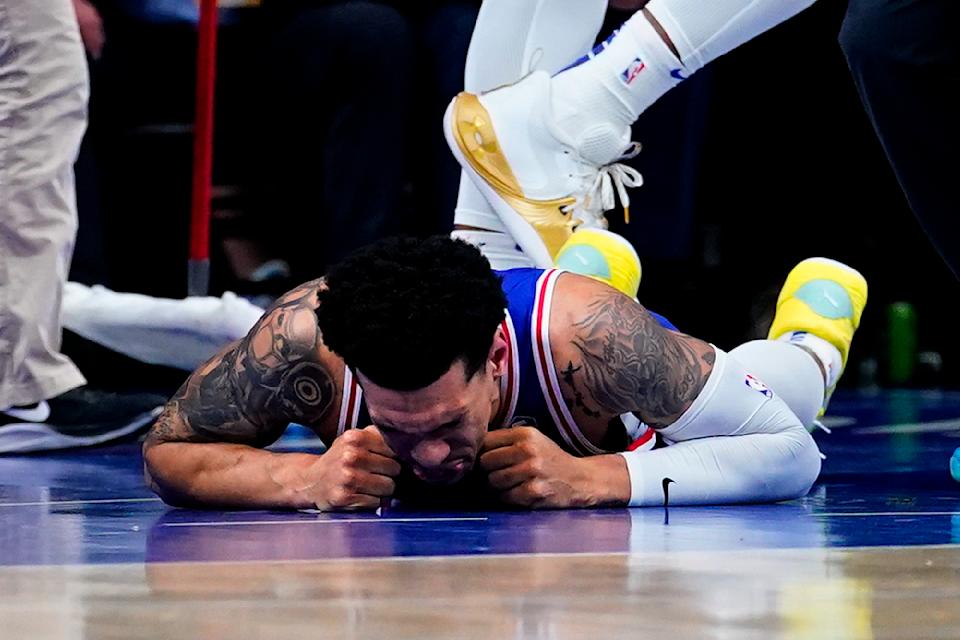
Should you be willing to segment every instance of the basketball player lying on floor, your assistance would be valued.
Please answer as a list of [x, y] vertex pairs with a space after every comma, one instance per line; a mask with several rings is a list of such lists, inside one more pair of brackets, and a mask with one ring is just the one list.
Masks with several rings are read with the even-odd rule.
[[[321, 280], [306, 283], [279, 299], [246, 336], [197, 369], [167, 406], [144, 444], [147, 479], [168, 504], [244, 508], [372, 509], [392, 496], [414, 497], [428, 485], [482, 485], [502, 503], [537, 508], [662, 504], [664, 480], [671, 479], [671, 504], [715, 504], [781, 500], [804, 496], [818, 476], [821, 457], [808, 429], [839, 374], [866, 299], [866, 281], [849, 267], [823, 259], [805, 260], [792, 271], [782, 291], [772, 333], [784, 339], [750, 342], [728, 353], [683, 333], [624, 294], [593, 279], [557, 270], [519, 269], [495, 273], [478, 250], [463, 241], [439, 238], [387, 240], [354, 253]], [[323, 454], [265, 452], [291, 422], [311, 427], [330, 448]]]
[[[839, 377], [866, 299], [866, 283], [857, 272], [839, 263], [817, 259], [801, 262], [784, 285], [770, 341], [749, 342], [729, 354], [680, 332], [621, 293], [577, 274], [527, 269], [492, 274], [486, 260], [462, 243], [438, 240], [381, 244], [346, 261], [322, 280], [306, 284], [277, 301], [247, 336], [198, 369], [168, 406], [144, 444], [150, 485], [170, 503], [242, 507], [373, 508], [390, 495], [419, 496], [429, 485], [484, 486], [504, 503], [534, 507], [661, 504], [665, 479], [672, 479], [674, 504], [711, 504], [788, 499], [805, 494], [819, 473], [819, 453], [807, 431]], [[548, 267], [560, 258], [576, 227], [601, 227], [615, 190], [625, 202], [625, 187], [638, 184], [640, 176], [616, 162], [629, 147], [629, 126], [645, 108], [703, 65], [812, 4], [812, 0], [651, 0], [600, 47], [553, 77], [573, 52], [555, 43], [585, 46], [603, 15], [604, 0], [485, 1], [467, 64], [467, 88], [473, 91], [525, 79], [481, 96], [463, 94], [453, 101], [445, 122], [447, 137], [469, 180], [463, 183], [457, 217], [459, 237], [482, 246], [497, 268], [525, 264]], [[269, 453], [259, 449], [278, 437], [289, 421], [312, 427], [330, 447], [323, 455]], [[601, 254], [617, 245], [598, 241]]]

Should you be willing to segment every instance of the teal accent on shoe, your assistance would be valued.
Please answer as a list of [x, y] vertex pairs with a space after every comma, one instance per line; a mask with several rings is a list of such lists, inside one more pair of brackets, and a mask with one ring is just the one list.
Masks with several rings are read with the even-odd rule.
[[561, 252], [556, 258], [556, 266], [581, 275], [594, 276], [607, 279], [612, 278], [609, 265], [603, 253], [594, 247], [587, 245], [574, 245]]
[[956, 482], [960, 482], [960, 447], [954, 452], [950, 462], [950, 469], [951, 475]]
[[828, 280], [813, 280], [806, 283], [797, 290], [793, 296], [805, 302], [814, 312], [823, 317], [830, 319], [852, 318], [854, 314], [852, 302], [848, 293], [841, 285], [834, 281]]

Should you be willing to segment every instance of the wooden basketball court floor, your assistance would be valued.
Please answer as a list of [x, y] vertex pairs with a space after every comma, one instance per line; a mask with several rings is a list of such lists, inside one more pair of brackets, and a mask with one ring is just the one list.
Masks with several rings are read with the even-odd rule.
[[[54, 455], [0, 458], [0, 636], [3, 640], [185, 638], [534, 638], [960, 638], [960, 486], [949, 477], [948, 458], [960, 442], [960, 394], [925, 391], [837, 395], [832, 405], [833, 433], [815, 436], [827, 457], [820, 481], [806, 499], [782, 504], [729, 507], [535, 512], [431, 512], [397, 509], [381, 515], [169, 510], [144, 488], [136, 443]], [[303, 432], [292, 432], [278, 446], [301, 449], [315, 445]]]

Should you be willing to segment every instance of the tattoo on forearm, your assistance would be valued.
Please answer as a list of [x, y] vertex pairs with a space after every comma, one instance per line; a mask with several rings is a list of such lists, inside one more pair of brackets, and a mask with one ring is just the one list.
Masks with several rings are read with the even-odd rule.
[[604, 292], [586, 308], [582, 317], [575, 325], [573, 344], [581, 356], [580, 362], [571, 362], [563, 374], [568, 387], [574, 391], [577, 404], [588, 399], [577, 389], [583, 389], [598, 409], [614, 415], [632, 411], [651, 427], [661, 427], [672, 423], [686, 410], [703, 388], [715, 358], [715, 352], [710, 345], [668, 331], [639, 305], [616, 292]]
[[275, 440], [290, 421], [309, 425], [319, 422], [331, 408], [336, 392], [333, 376], [316, 359], [320, 338], [315, 315], [316, 291], [321, 281], [313, 281], [293, 290], [268, 309], [251, 332], [232, 348], [218, 355], [187, 380], [171, 401], [151, 431], [150, 438], [156, 441], [232, 442], [264, 446]]

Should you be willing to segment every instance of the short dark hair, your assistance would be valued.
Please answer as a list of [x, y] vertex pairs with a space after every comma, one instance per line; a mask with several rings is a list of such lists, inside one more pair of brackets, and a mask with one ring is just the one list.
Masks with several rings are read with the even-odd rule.
[[327, 289], [319, 293], [318, 322], [325, 344], [342, 358], [352, 370], [359, 371], [377, 385], [390, 389], [404, 391], [421, 389], [435, 382], [458, 360], [463, 360], [468, 381], [485, 365], [496, 327], [503, 321], [506, 302], [499, 278], [479, 251], [470, 244], [444, 236], [425, 238], [390, 238], [355, 251], [328, 272], [326, 279]]

